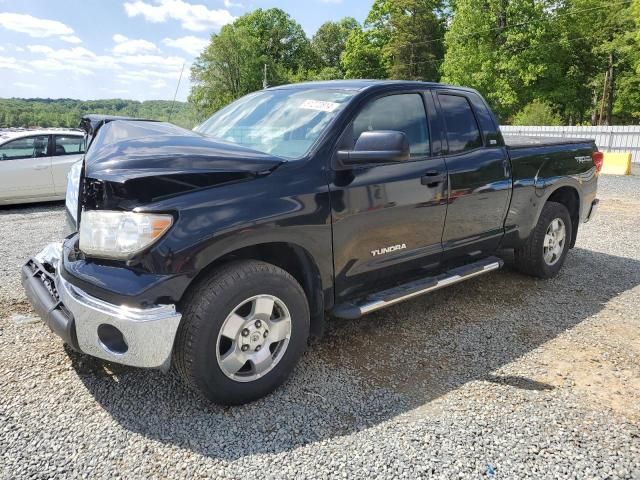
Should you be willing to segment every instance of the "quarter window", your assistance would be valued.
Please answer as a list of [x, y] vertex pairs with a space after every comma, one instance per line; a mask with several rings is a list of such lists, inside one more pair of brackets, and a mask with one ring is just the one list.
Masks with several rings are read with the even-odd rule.
[[80, 154], [84, 153], [84, 138], [80, 136], [55, 136], [55, 146], [54, 155], [65, 155]]
[[438, 94], [439, 99], [446, 125], [449, 153], [458, 153], [464, 151], [471, 150], [482, 146], [482, 140], [478, 125], [468, 100], [463, 96], [456, 95]]
[[43, 157], [47, 156], [47, 152], [48, 136], [45, 135], [41, 136], [37, 136], [20, 138], [6, 143], [0, 146], [0, 160], [8, 160], [32, 158]]
[[391, 130], [404, 132], [409, 140], [411, 157], [420, 157], [429, 155], [429, 139], [426, 115], [421, 95], [417, 94], [399, 94], [384, 97], [374, 100], [364, 107], [353, 122], [353, 140], [354, 144], [362, 132], [377, 130]]

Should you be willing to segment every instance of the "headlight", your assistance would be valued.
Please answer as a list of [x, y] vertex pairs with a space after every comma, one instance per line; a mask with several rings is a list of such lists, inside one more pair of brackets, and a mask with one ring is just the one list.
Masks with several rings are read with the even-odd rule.
[[89, 255], [105, 258], [116, 259], [127, 259], [151, 245], [165, 234], [172, 224], [173, 219], [172, 215], [111, 211], [95, 211], [91, 210], [82, 212], [80, 227], [80, 238], [79, 242], [80, 250]]

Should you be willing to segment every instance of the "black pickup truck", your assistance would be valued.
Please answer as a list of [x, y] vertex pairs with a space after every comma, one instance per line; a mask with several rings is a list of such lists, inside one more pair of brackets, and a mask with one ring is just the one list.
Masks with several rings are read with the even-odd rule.
[[514, 248], [516, 267], [528, 274], [548, 279], [558, 273], [576, 239], [580, 223], [590, 220], [597, 208], [596, 189], [602, 155], [591, 140], [525, 138], [504, 139], [489, 106], [475, 90], [429, 83], [396, 81], [334, 81], [281, 86], [253, 93], [227, 106], [192, 131], [161, 122], [91, 115], [83, 120], [89, 144], [86, 155], [70, 175], [66, 207], [79, 232], [47, 247], [22, 268], [23, 285], [34, 308], [53, 331], [74, 349], [106, 360], [134, 366], [166, 369], [173, 364], [188, 383], [214, 402], [239, 405], [271, 392], [287, 378], [306, 348], [308, 337], [321, 335], [326, 315], [350, 319], [500, 268], [503, 263], [495, 252]]

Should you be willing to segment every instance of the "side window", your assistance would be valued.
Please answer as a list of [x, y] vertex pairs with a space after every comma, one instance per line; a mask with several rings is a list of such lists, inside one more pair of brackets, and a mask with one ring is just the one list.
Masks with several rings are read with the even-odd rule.
[[374, 100], [364, 107], [362, 111], [358, 114], [353, 123], [353, 143], [357, 140], [362, 132], [376, 130], [390, 130], [401, 131], [405, 133], [409, 141], [411, 157], [419, 157], [429, 155], [430, 150], [427, 120], [424, 105], [420, 94], [399, 94], [384, 97]]
[[449, 149], [449, 153], [456, 153], [477, 148], [482, 146], [482, 138], [474, 115], [470, 105], [466, 97], [457, 95], [439, 94], [438, 96], [446, 126]]
[[47, 134], [42, 136], [37, 136], [20, 138], [6, 143], [0, 146], [0, 160], [9, 160], [42, 157], [47, 156], [47, 150], [48, 138]]
[[79, 154], [84, 153], [84, 138], [80, 136], [60, 136], [56, 135], [55, 140], [54, 155], [64, 155]]

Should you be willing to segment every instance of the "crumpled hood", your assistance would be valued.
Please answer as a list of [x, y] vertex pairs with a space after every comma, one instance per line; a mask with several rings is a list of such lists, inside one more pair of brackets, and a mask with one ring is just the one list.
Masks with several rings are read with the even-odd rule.
[[191, 174], [238, 173], [267, 174], [282, 163], [282, 159], [244, 147], [212, 139], [195, 132], [168, 123], [137, 120], [115, 120], [103, 124], [97, 132], [85, 157], [85, 175], [90, 178], [120, 183], [141, 177]]

